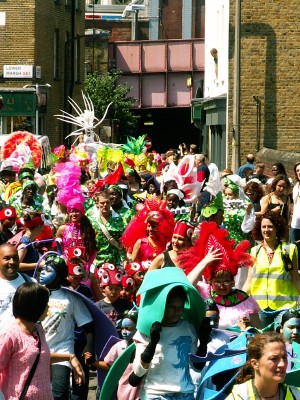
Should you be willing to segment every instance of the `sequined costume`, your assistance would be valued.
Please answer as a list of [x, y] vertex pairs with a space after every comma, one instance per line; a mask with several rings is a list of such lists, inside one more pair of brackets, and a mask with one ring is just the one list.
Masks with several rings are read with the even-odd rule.
[[[100, 217], [94, 217], [88, 216], [94, 229], [96, 234], [96, 242], [97, 254], [94, 263], [96, 267], [100, 267], [104, 262], [110, 262], [114, 264], [121, 264], [124, 258], [124, 251], [121, 247], [121, 250], [117, 249], [113, 244], [109, 242], [102, 230], [99, 223], [103, 223], [100, 219]], [[113, 218], [111, 215], [107, 220], [105, 226], [111, 236], [118, 242], [124, 230], [124, 222], [120, 216]]]

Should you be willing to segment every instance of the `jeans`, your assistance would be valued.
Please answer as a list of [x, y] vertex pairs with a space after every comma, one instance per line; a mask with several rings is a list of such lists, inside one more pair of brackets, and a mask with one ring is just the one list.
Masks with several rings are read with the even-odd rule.
[[259, 318], [261, 322], [261, 328], [265, 328], [273, 323], [276, 325], [267, 330], [274, 331], [279, 324], [280, 326], [282, 315], [287, 311], [285, 310], [281, 310], [275, 311], [268, 308], [269, 309], [261, 310], [258, 314]]
[[86, 340], [80, 341], [82, 340], [75, 340], [74, 345], [74, 352], [76, 356], [81, 364], [85, 375], [85, 382], [80, 385], [80, 386], [76, 384], [74, 377], [74, 373], [72, 371], [72, 387], [71, 400], [87, 400], [89, 388], [89, 366], [85, 364], [83, 355], [83, 351], [86, 344]]
[[57, 364], [51, 366], [52, 382], [51, 386], [52, 388], [52, 392], [54, 400], [69, 400], [70, 396], [70, 375], [71, 371], [69, 367], [62, 365]]
[[146, 396], [146, 400], [194, 400], [194, 393], [169, 393], [167, 394], [153, 395], [149, 394]]

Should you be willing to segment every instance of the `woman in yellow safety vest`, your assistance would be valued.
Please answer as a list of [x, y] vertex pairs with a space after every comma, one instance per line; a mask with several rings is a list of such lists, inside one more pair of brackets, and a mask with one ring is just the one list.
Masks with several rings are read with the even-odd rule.
[[249, 342], [247, 348], [248, 360], [243, 366], [236, 380], [238, 384], [235, 385], [226, 400], [296, 400], [300, 399], [300, 389], [283, 383], [285, 379], [288, 360], [284, 339], [280, 334], [273, 332], [267, 332], [254, 336]]
[[259, 316], [263, 327], [265, 327], [273, 322], [279, 322], [283, 313], [286, 309], [296, 308], [297, 303], [300, 291], [300, 279], [298, 273], [298, 257], [296, 245], [282, 241], [286, 231], [286, 223], [283, 217], [270, 211], [257, 218], [252, 233], [253, 239], [261, 242], [251, 249], [251, 255], [256, 259], [253, 267], [249, 269], [247, 278], [243, 290], [250, 294], [257, 302], [261, 309]]

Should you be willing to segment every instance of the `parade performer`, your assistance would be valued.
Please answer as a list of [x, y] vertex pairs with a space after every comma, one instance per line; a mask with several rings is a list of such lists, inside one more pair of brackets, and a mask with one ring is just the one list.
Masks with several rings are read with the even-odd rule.
[[67, 259], [78, 257], [82, 258], [85, 262], [86, 271], [89, 275], [90, 282], [86, 282], [91, 288], [96, 299], [102, 298], [101, 292], [92, 272], [90, 272], [90, 268], [96, 256], [96, 249], [95, 232], [89, 220], [86, 216], [83, 204], [85, 200], [80, 188], [79, 179], [81, 172], [80, 167], [72, 162], [58, 163], [55, 169], [56, 173], [56, 183], [58, 188], [57, 201], [62, 204], [67, 208], [67, 212], [69, 216], [69, 222], [60, 226], [57, 231], [56, 237], [61, 242], [64, 254]]
[[[202, 222], [200, 235], [192, 247], [179, 256], [179, 261], [181, 266], [188, 276], [189, 279], [197, 288], [202, 297], [206, 300], [210, 298], [217, 304], [220, 314], [220, 318], [219, 327], [223, 329], [238, 325], [238, 321], [245, 316], [250, 317], [251, 325], [256, 327], [260, 327], [259, 320], [257, 314], [260, 310], [255, 300], [248, 296], [245, 292], [234, 288], [234, 278], [241, 266], [253, 266], [254, 260], [247, 252], [251, 244], [247, 241], [240, 242], [234, 250], [234, 240], [228, 240], [228, 232], [222, 228], [218, 228], [217, 224], [213, 222]], [[204, 257], [208, 254], [217, 251], [221, 257], [208, 265], [203, 264]], [[201, 280], [202, 275], [205, 279], [205, 282]]]
[[165, 250], [167, 243], [171, 240], [175, 223], [173, 214], [166, 208], [166, 203], [163, 201], [159, 201], [155, 195], [151, 199], [147, 200], [123, 233], [121, 240], [122, 244], [128, 253], [128, 257], [130, 261], [137, 261], [141, 262], [146, 261], [151, 262], [154, 258]]
[[97, 156], [96, 151], [99, 147], [106, 146], [113, 148], [117, 148], [121, 146], [120, 144], [109, 143], [105, 143], [100, 140], [99, 136], [95, 133], [95, 129], [102, 123], [106, 116], [109, 108], [112, 103], [109, 103], [101, 120], [98, 119], [95, 115], [94, 106], [89, 96], [87, 96], [82, 92], [85, 109], [82, 110], [79, 106], [74, 100], [69, 97], [68, 101], [71, 106], [77, 115], [74, 116], [66, 111], [60, 110], [63, 113], [60, 115], [55, 115], [58, 119], [64, 122], [77, 126], [78, 128], [65, 138], [66, 139], [72, 136], [77, 136], [73, 144], [75, 144], [78, 140], [79, 144], [77, 147], [86, 149], [90, 156], [95, 161]]
[[173, 162], [167, 172], [163, 173], [163, 184], [171, 180], [175, 180], [177, 184], [177, 188], [184, 192], [184, 201], [189, 204], [191, 204], [196, 201], [197, 198], [201, 191], [203, 184], [197, 181], [197, 171], [194, 165], [194, 156], [190, 155], [187, 155], [182, 158], [177, 167]]
[[69, 221], [66, 225], [61, 225], [58, 229], [56, 237], [61, 239], [64, 252], [66, 255], [66, 250], [70, 248], [77, 248], [85, 253], [77, 254], [77, 256], [83, 258], [90, 266], [96, 254], [95, 233], [88, 218], [85, 216], [85, 212], [83, 204], [85, 200], [80, 188], [79, 179], [81, 172], [80, 167], [71, 162], [57, 164], [55, 170], [57, 174], [56, 183], [58, 188], [57, 201], [67, 207], [67, 211], [69, 215]]
[[285, 242], [286, 223], [283, 217], [271, 211], [268, 211], [256, 219], [252, 234], [253, 239], [261, 242], [251, 249], [251, 253], [255, 260], [253, 268], [249, 268], [248, 276], [243, 289], [255, 299], [261, 308], [260, 317], [262, 326], [265, 327], [274, 322], [280, 322], [282, 313], [287, 309], [296, 307], [300, 291], [300, 280], [298, 272], [298, 267], [297, 248], [295, 244]]
[[[200, 355], [205, 355], [210, 331], [202, 329], [201, 325], [205, 312], [204, 302], [199, 294], [188, 281], [181, 270], [176, 268], [166, 268], [146, 274], [144, 282], [139, 291], [141, 298], [137, 328], [137, 332], [133, 338], [136, 344], [136, 352], [133, 364], [133, 372], [129, 379], [130, 384], [136, 386], [144, 377], [144, 389], [146, 393], [147, 399], [163, 398], [194, 399], [194, 387], [190, 373], [189, 353]], [[200, 339], [200, 344], [198, 347], [198, 339]]]
[[119, 240], [125, 228], [124, 222], [121, 216], [120, 216], [111, 209], [111, 204], [110, 197], [107, 191], [102, 191], [95, 194], [94, 198], [97, 206], [96, 210], [93, 214], [89, 213], [88, 215], [96, 234], [96, 244], [97, 252], [94, 264], [96, 268], [100, 268], [103, 263], [108, 262], [119, 265], [123, 262], [125, 254], [123, 248], [119, 242]]
[[[68, 275], [68, 267], [63, 257], [57, 255], [49, 254], [46, 258], [44, 267], [40, 274], [39, 281], [48, 288], [50, 292], [49, 307], [48, 313], [42, 324], [44, 329], [47, 342], [51, 352], [74, 354], [74, 334], [75, 324], [84, 330], [86, 337], [86, 344], [82, 354], [86, 352], [94, 354], [94, 325], [92, 316], [82, 300], [77, 296], [73, 290], [68, 290], [61, 287], [68, 286], [66, 279]], [[69, 398], [70, 381], [70, 364], [67, 362], [59, 362], [52, 365], [52, 390], [54, 399], [65, 399]]]
[[191, 246], [193, 245], [191, 239], [194, 231], [194, 227], [189, 224], [185, 222], [177, 222], [174, 229], [171, 242], [172, 248], [170, 251], [166, 250], [162, 253], [157, 256], [152, 262], [149, 268], [149, 271], [160, 268], [173, 266], [178, 267], [180, 266], [177, 259], [178, 255]]
[[[125, 312], [124, 317], [121, 324], [121, 331], [122, 339], [113, 345], [105, 357], [103, 361], [95, 361], [92, 365], [100, 369], [109, 370], [112, 366], [114, 362], [124, 351], [129, 346], [133, 343], [133, 337], [136, 332], [136, 327], [138, 312], [134, 309]], [[132, 363], [129, 363], [118, 383], [117, 400], [139, 400], [139, 387], [132, 387], [129, 383], [129, 377], [132, 372]]]
[[45, 219], [43, 214], [33, 211], [29, 211], [24, 213], [20, 220], [21, 224], [26, 228], [17, 246], [20, 264], [20, 269], [22, 272], [26, 272], [29, 276], [33, 276], [36, 267], [39, 260], [40, 256], [39, 252], [33, 244], [37, 239], [39, 235], [43, 232], [44, 228], [44, 223]]
[[22, 217], [24, 210], [29, 208], [35, 211], [39, 212], [43, 212], [43, 206], [40, 200], [41, 196], [37, 195], [38, 187], [35, 181], [28, 179], [22, 184], [21, 196], [13, 199], [13, 197], [9, 198], [9, 203], [14, 206], [18, 217]]

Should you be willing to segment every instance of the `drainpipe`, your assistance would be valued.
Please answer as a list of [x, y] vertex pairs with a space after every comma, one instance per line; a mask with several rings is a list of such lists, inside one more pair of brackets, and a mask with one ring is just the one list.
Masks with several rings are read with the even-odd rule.
[[241, 0], [236, 0], [235, 26], [235, 43], [234, 72], [234, 82], [233, 105], [233, 117], [232, 140], [232, 164], [231, 168], [233, 172], [237, 171], [240, 165], [240, 46], [241, 36], [240, 32], [241, 24]]
[[257, 153], [260, 149], [260, 135], [261, 117], [260, 119], [261, 113], [261, 102], [258, 96], [253, 96], [253, 98], [256, 104], [256, 151]]

